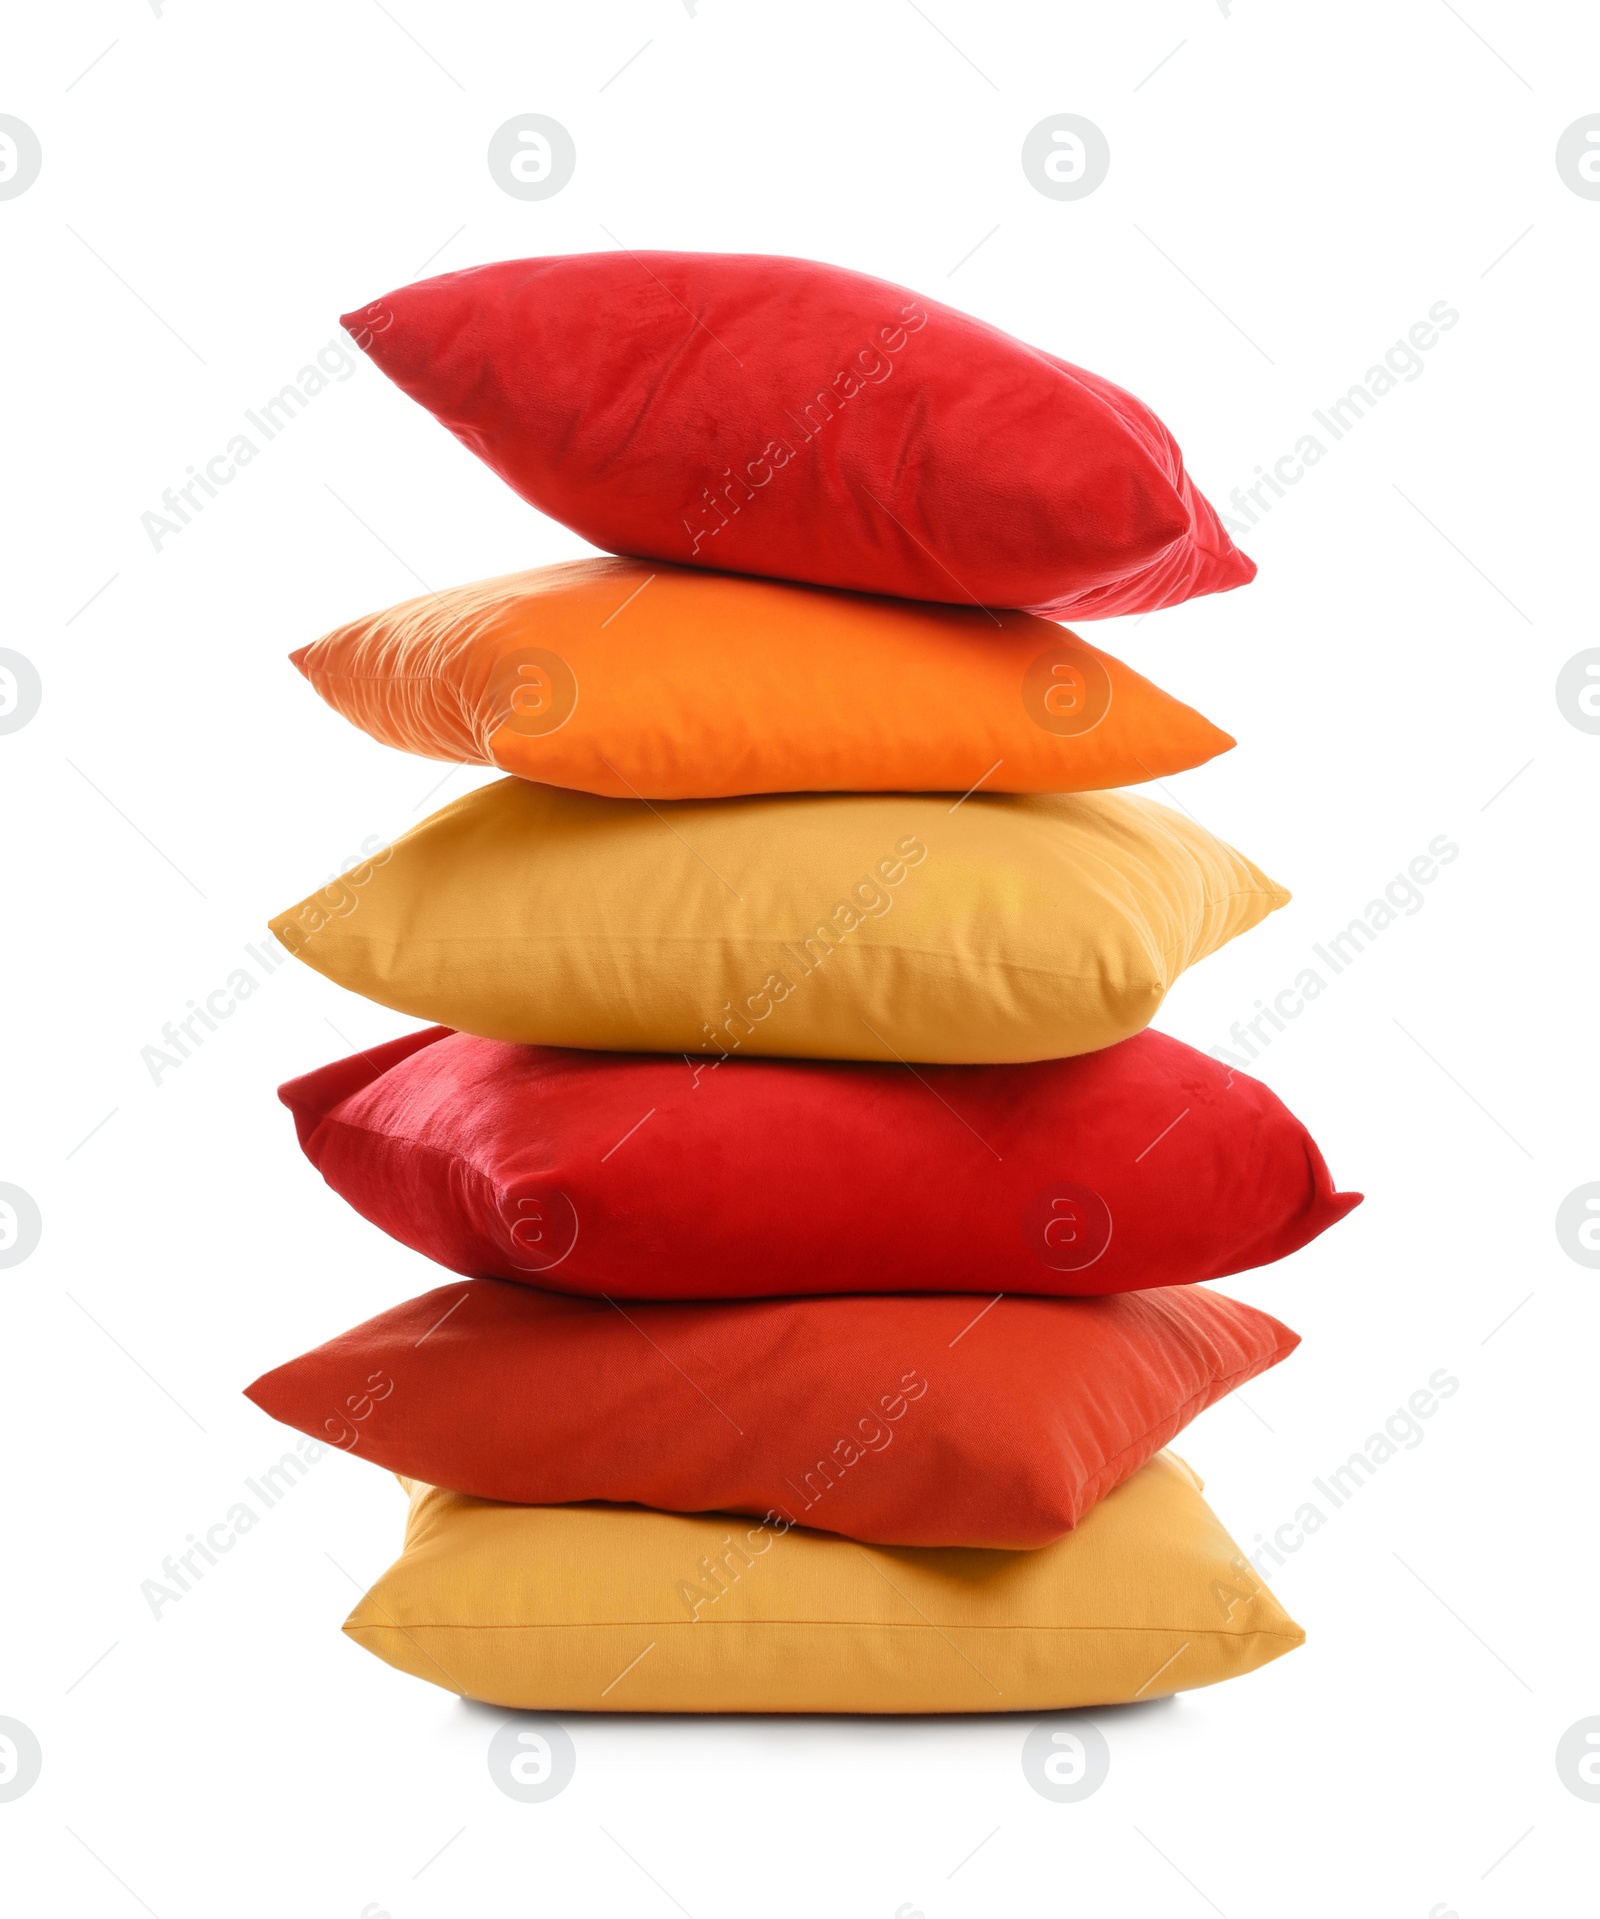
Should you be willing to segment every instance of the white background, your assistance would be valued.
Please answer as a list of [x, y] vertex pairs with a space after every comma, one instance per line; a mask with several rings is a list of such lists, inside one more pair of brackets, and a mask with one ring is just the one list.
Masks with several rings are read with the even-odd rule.
[[[83, 0], [11, 11], [0, 41], [0, 107], [38, 132], [44, 171], [0, 212], [8, 400], [0, 504], [9, 562], [1, 643], [31, 657], [45, 684], [38, 718], [0, 743], [6, 826], [5, 1110], [0, 1171], [43, 1209], [39, 1250], [0, 1276], [0, 1407], [7, 1441], [0, 1705], [43, 1743], [40, 1783], [0, 1811], [7, 1906], [34, 1914], [423, 1916], [578, 1909], [647, 1915], [974, 1913], [1519, 1915], [1590, 1909], [1600, 1810], [1562, 1787], [1556, 1739], [1600, 1706], [1592, 1446], [1599, 1279], [1557, 1245], [1557, 1204], [1600, 1172], [1593, 1117], [1597, 739], [1557, 710], [1558, 668], [1593, 644], [1595, 304], [1600, 210], [1557, 177], [1557, 136], [1600, 104], [1600, 19], [1579, 7], [1175, 0], [1125, 7], [645, 0], [598, 8], [355, 0], [245, 8]], [[519, 1806], [490, 1782], [484, 1748], [501, 1717], [394, 1673], [341, 1637], [341, 1618], [399, 1546], [402, 1498], [365, 1463], [329, 1456], [191, 1593], [154, 1620], [139, 1588], [285, 1447], [239, 1389], [265, 1368], [435, 1281], [435, 1271], [348, 1212], [300, 1158], [275, 1084], [405, 1024], [291, 964], [157, 1086], [140, 1050], [230, 974], [267, 917], [463, 787], [364, 738], [316, 701], [284, 656], [340, 620], [419, 592], [580, 553], [365, 363], [326, 391], [185, 531], [154, 551], [139, 519], [337, 334], [336, 315], [421, 272], [615, 244], [808, 254], [903, 282], [1129, 385], [1172, 424], [1198, 482], [1222, 505], [1442, 299], [1461, 321], [1243, 542], [1262, 567], [1254, 587], [1088, 634], [1228, 727], [1240, 747], [1170, 792], [1295, 891], [1293, 906], [1180, 982], [1158, 1023], [1203, 1047], [1221, 1042], [1440, 833], [1461, 857], [1265, 1054], [1259, 1067], [1367, 1204], [1301, 1256], [1232, 1284], [1305, 1335], [1294, 1359], [1193, 1426], [1182, 1447], [1241, 1543], [1272, 1530], [1440, 1366], [1461, 1390], [1273, 1579], [1309, 1643], [1254, 1677], [1098, 1719], [1113, 1754], [1108, 1783], [1078, 1806], [1044, 1801], [1018, 1764], [1028, 1723], [570, 1720], [579, 1768], [559, 1799]], [[519, 203], [486, 170], [490, 133], [533, 110], [571, 129], [578, 171], [556, 198]], [[1045, 199], [1019, 165], [1028, 129], [1069, 110], [1106, 130], [1111, 175], [1087, 200]]]

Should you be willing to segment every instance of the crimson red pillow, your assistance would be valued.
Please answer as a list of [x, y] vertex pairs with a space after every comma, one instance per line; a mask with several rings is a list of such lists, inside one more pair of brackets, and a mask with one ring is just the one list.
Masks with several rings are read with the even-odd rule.
[[597, 1499], [682, 1511], [748, 1512], [892, 1545], [1037, 1547], [1061, 1535], [1208, 1405], [1291, 1352], [1299, 1338], [1267, 1314], [1200, 1289], [1088, 1301], [1051, 1300], [918, 1295], [616, 1305], [476, 1280], [443, 1287], [387, 1312], [255, 1381], [247, 1394], [273, 1417], [407, 1476], [483, 1498], [538, 1505]]
[[392, 1236], [459, 1273], [632, 1299], [724, 1298], [853, 1292], [976, 1291], [1092, 1296], [1210, 1279], [1285, 1257], [1324, 1230], [1360, 1200], [1336, 1191], [1314, 1142], [1266, 1086], [1152, 1030], [1093, 1054], [1019, 1065], [918, 1067], [778, 1059], [705, 1060], [520, 1046], [431, 1028], [309, 1074], [280, 1088], [308, 1156], [335, 1190]]
[[1026, 608], [1058, 619], [1141, 612], [1247, 582], [1255, 572], [1186, 475], [1177, 444], [1159, 418], [1127, 392], [973, 318], [878, 279], [815, 262], [770, 256], [619, 252], [499, 262], [409, 284], [344, 317], [343, 324], [379, 366], [530, 502], [598, 546], [619, 553], [927, 600]]

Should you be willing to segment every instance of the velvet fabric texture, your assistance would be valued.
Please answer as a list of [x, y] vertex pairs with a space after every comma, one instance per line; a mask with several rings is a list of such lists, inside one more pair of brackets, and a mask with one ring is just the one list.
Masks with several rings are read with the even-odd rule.
[[1212, 1279], [1285, 1257], [1344, 1216], [1360, 1195], [1337, 1192], [1314, 1141], [1265, 1085], [1153, 1030], [1093, 1055], [1013, 1066], [922, 1068], [748, 1059], [721, 1062], [525, 1047], [435, 1029], [408, 1035], [290, 1081], [280, 1089], [305, 1152], [335, 1191], [386, 1232], [455, 1272], [621, 1299], [725, 1299], [782, 1294], [960, 1292], [1097, 1295]]
[[1152, 411], [1121, 388], [960, 312], [865, 275], [810, 261], [770, 256], [622, 251], [498, 262], [411, 283], [343, 317], [343, 324], [379, 367], [531, 503], [602, 549], [680, 563], [926, 600], [1028, 609], [1055, 618], [1135, 613], [1246, 583], [1255, 573], [1189, 478], [1174, 438]]

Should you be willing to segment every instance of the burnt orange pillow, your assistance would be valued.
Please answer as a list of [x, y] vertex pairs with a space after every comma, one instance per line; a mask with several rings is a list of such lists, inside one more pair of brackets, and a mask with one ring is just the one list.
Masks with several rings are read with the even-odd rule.
[[382, 742], [435, 759], [489, 764], [532, 780], [613, 797], [668, 799], [805, 791], [1069, 792], [1135, 785], [1201, 764], [1234, 743], [1203, 716], [1062, 627], [1027, 613], [889, 599], [638, 561], [605, 559], [547, 567], [434, 594], [346, 624], [292, 657], [316, 689], [339, 712]]
[[247, 1394], [272, 1417], [394, 1470], [482, 1498], [545, 1506], [597, 1499], [682, 1511], [744, 1512], [880, 1543], [1028, 1548], [1056, 1540], [1212, 1403], [1288, 1355], [1299, 1338], [1269, 1315], [1197, 1286], [1082, 1301], [945, 1294], [616, 1304], [544, 1293], [502, 1280], [452, 1283], [382, 1314], [255, 1381]]

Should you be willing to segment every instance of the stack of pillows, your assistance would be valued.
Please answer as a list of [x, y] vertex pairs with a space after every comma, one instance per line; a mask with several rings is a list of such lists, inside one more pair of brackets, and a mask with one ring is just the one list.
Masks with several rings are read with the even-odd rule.
[[335, 1191], [382, 1229], [459, 1276], [263, 1376], [249, 1393], [272, 1416], [399, 1474], [412, 1502], [403, 1553], [346, 1622], [351, 1637], [403, 1671], [501, 1706], [573, 1710], [931, 1712], [1039, 1709], [1150, 1698], [1250, 1671], [1302, 1640], [1165, 1447], [1193, 1416], [1294, 1349], [1293, 1332], [1200, 1284], [1287, 1256], [1349, 1211], [1309, 1135], [1265, 1087], [1147, 1026], [1178, 974], [1285, 902], [1283, 889], [1187, 817], [1119, 789], [1194, 768], [1234, 743], [1202, 716], [1054, 621], [1156, 608], [1251, 578], [1158, 418], [1109, 383], [898, 287], [803, 260], [619, 253], [501, 263], [408, 286], [344, 320], [378, 365], [538, 508], [615, 553], [431, 595], [341, 627], [294, 657], [320, 695], [381, 742], [503, 772], [272, 923], [285, 947], [332, 980], [430, 1025], [284, 1086], [304, 1151]]

